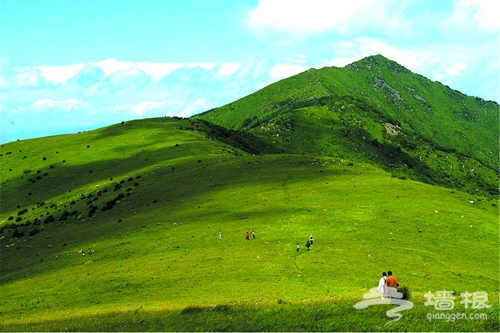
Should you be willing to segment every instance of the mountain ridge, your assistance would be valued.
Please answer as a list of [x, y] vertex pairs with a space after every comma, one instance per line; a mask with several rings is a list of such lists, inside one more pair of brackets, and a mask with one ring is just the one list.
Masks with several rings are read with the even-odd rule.
[[[476, 178], [475, 184], [467, 191], [474, 191], [473, 186], [494, 195], [498, 193], [498, 114], [498, 104], [462, 94], [438, 82], [434, 82], [380, 55], [365, 58], [341, 68], [329, 67], [309, 70], [273, 84], [234, 102], [192, 117], [205, 120], [230, 129], [246, 131], [274, 143], [285, 152], [346, 157], [374, 163], [400, 176], [453, 187], [462, 187], [461, 178]], [[300, 140], [292, 132], [310, 133]], [[457, 168], [472, 170], [470, 175], [460, 174]], [[396, 167], [390, 159], [396, 159]], [[447, 164], [447, 159], [456, 161]]]

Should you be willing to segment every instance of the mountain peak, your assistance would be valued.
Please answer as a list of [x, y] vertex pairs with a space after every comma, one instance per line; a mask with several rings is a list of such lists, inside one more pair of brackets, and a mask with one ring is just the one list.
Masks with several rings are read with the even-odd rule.
[[393, 61], [389, 59], [380, 54], [376, 54], [378, 55], [374, 55], [366, 57], [360, 60], [368, 61], [379, 62], [384, 62]]
[[366, 70], [371, 71], [375, 68], [379, 69], [386, 68], [391, 72], [396, 73], [408, 73], [412, 72], [405, 67], [394, 61], [387, 58], [380, 54], [369, 56], [347, 65], [346, 64], [345, 68], [357, 72], [360, 70]]

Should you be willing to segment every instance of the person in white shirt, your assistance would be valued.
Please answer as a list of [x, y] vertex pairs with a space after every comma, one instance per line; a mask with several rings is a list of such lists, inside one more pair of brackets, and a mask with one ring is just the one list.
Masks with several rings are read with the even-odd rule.
[[383, 271], [382, 276], [379, 281], [378, 289], [376, 290], [381, 292], [382, 300], [386, 295], [386, 281], [387, 275], [385, 271], [384, 273]]

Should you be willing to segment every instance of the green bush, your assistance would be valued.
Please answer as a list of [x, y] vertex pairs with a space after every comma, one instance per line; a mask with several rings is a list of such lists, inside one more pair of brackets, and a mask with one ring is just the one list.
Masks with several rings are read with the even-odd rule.
[[398, 287], [398, 292], [402, 293], [404, 295], [401, 297], [405, 300], [409, 300], [411, 297], [411, 293], [408, 287], [406, 286], [402, 286]]

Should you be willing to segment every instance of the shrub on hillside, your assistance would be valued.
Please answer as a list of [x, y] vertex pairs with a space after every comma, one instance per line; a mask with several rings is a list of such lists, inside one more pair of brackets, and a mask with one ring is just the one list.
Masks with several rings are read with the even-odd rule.
[[201, 312], [207, 309], [199, 306], [190, 306], [185, 308], [181, 311], [181, 314], [193, 314]]
[[88, 216], [89, 218], [93, 216], [96, 211], [98, 207], [94, 205], [92, 206], [90, 206], [89, 212]]
[[37, 228], [34, 229], [29, 232], [29, 236], [32, 236], [40, 232], [41, 231]]
[[20, 231], [18, 231], [20, 230], [16, 228], [13, 233], [12, 238], [20, 238], [24, 236], [24, 232]]
[[67, 220], [70, 213], [68, 211], [64, 211], [62, 215], [59, 217], [59, 221], [62, 221]]
[[55, 219], [53, 215], [49, 215], [44, 221], [44, 224], [47, 224], [55, 221]]
[[407, 300], [409, 300], [411, 297], [411, 293], [408, 287], [403, 285], [398, 288], [398, 292], [402, 293], [402, 299]]

